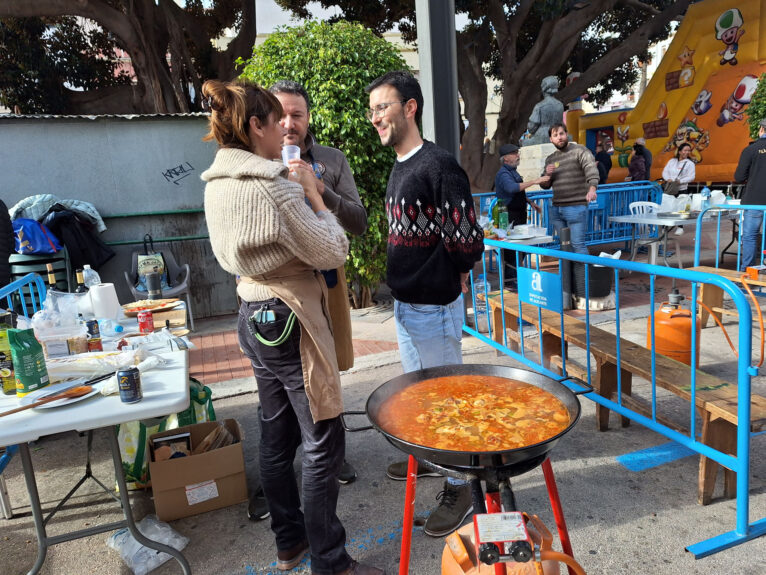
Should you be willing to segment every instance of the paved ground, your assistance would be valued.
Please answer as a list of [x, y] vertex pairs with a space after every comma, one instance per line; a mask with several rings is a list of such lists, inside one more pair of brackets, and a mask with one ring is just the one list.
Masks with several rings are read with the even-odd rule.
[[[660, 448], [668, 443], [664, 438], [637, 425], [620, 428], [614, 415], [610, 432], [596, 432], [593, 402], [582, 400], [583, 414], [579, 424], [556, 446], [552, 459], [576, 557], [589, 573], [687, 574], [720, 573], [747, 575], [766, 573], [766, 537], [697, 561], [683, 547], [734, 528], [735, 502], [718, 499], [706, 508], [696, 504], [697, 457], [686, 455], [660, 465]], [[403, 456], [378, 433], [369, 431], [347, 435], [347, 455], [359, 472], [358, 482], [342, 487], [338, 512], [347, 530], [348, 549], [354, 557], [384, 567], [390, 575], [398, 572], [404, 483], [387, 480], [384, 467]], [[256, 575], [276, 574], [274, 542], [267, 522], [249, 522], [242, 504], [174, 522], [172, 527], [192, 540], [184, 552], [195, 574]], [[395, 338], [390, 302], [383, 299], [378, 307], [352, 313], [356, 342], [370, 342], [379, 349], [359, 347], [355, 368], [342, 375], [346, 409], [362, 409], [372, 389], [402, 372], [394, 346]], [[18, 457], [5, 472], [16, 517], [10, 521], [0, 520], [0, 575], [25, 574], [35, 560], [35, 538]], [[73, 433], [50, 437], [38, 442], [33, 451], [44, 509], [49, 509], [81, 475], [84, 439]], [[130, 574], [116, 553], [105, 546], [105, 534], [52, 547], [42, 572], [46, 575], [80, 575], [86, 573]], [[256, 397], [252, 377], [248, 374], [212, 383], [218, 418], [235, 417], [245, 429], [246, 465], [253, 469], [257, 455]], [[51, 524], [52, 532], [118, 519], [119, 510], [90, 483]], [[514, 488], [520, 508], [540, 515], [551, 530], [554, 526], [540, 469], [514, 479]], [[419, 526], [414, 533], [410, 574], [438, 574], [443, 541], [425, 536]], [[724, 377], [731, 372], [734, 357], [716, 328], [703, 332], [703, 368]], [[766, 517], [766, 464], [761, 456], [766, 438], [753, 439], [751, 518]], [[622, 336], [640, 341], [645, 337], [646, 309], [637, 302], [621, 311]], [[463, 346], [466, 363], [514, 364], [507, 358], [499, 358], [482, 343], [469, 337]], [[416, 508], [420, 524], [434, 503], [442, 482], [436, 478], [420, 480]], [[109, 482], [111, 468], [104, 436], [95, 436], [94, 474]], [[688, 405], [673, 396], [661, 396], [662, 412], [671, 417], [688, 417]], [[199, 337], [231, 330], [233, 317], [200, 323]], [[139, 518], [153, 510], [149, 494], [133, 494], [135, 517]], [[590, 317], [606, 329], [614, 329], [614, 313], [607, 312]], [[228, 355], [228, 364], [216, 361], [216, 365], [242, 375], [240, 358]], [[637, 279], [624, 285], [625, 293], [647, 294], [643, 281]], [[155, 571], [158, 575], [181, 573], [172, 561]], [[633, 472], [616, 458], [627, 455], [636, 465]], [[213, 378], [213, 369], [202, 360], [202, 375]], [[293, 573], [304, 575], [311, 571], [305, 561]], [[636, 394], [646, 393], [646, 386], [635, 382]], [[763, 393], [764, 384], [759, 377], [754, 386]], [[720, 477], [716, 495], [722, 491]]]

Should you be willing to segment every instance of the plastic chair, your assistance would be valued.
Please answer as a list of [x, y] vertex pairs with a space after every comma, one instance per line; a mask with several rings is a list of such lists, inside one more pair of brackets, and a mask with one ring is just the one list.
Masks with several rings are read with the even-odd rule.
[[[190, 291], [190, 268], [188, 264], [179, 265], [176, 261], [172, 253], [168, 250], [163, 250], [162, 253], [167, 269], [169, 282], [172, 287], [163, 289], [162, 294], [162, 298], [174, 298], [184, 296], [191, 329], [194, 330], [194, 323], [191, 304]], [[127, 284], [135, 300], [147, 299], [147, 292], [137, 290], [138, 279], [137, 266], [137, 256], [141, 253], [135, 250], [132, 254], [132, 263], [131, 272], [124, 271], [124, 276]]]
[[[631, 260], [634, 260], [639, 246], [647, 246], [649, 250], [649, 263], [656, 266], [659, 242], [662, 240], [661, 236], [657, 233], [656, 226], [649, 224], [636, 224], [637, 239], [633, 241], [631, 248]], [[631, 215], [640, 215], [659, 212], [661, 207], [660, 205], [654, 202], [644, 201], [631, 202], [629, 206]], [[679, 268], [682, 268], [680, 247], [677, 239], [673, 239], [675, 250], [677, 256]], [[665, 234], [665, 241], [664, 250], [667, 250], [667, 234]]]
[[[41, 277], [34, 273], [29, 273], [0, 288], [0, 306], [10, 310], [17, 306], [17, 312], [30, 317], [37, 311], [41, 309], [46, 297], [46, 287]], [[18, 448], [15, 444], [5, 447], [0, 456], [0, 512], [7, 519], [12, 518], [13, 513], [4, 478], [2, 474]]]

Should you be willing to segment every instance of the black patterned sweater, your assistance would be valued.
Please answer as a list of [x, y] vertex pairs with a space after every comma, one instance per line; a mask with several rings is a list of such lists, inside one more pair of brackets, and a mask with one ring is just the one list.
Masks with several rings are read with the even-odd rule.
[[389, 178], [386, 196], [386, 208], [389, 226], [387, 253], [387, 283], [396, 299], [405, 303], [445, 305], [455, 300], [461, 293], [459, 274], [470, 271], [483, 254], [483, 231], [477, 222], [468, 178], [453, 156], [429, 141], [424, 141], [422, 148], [411, 157], [402, 162], [397, 161]]

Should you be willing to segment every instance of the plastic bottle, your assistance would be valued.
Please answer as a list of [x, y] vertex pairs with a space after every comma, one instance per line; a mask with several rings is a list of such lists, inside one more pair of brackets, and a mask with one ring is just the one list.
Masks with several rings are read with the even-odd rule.
[[484, 314], [486, 311], [486, 300], [478, 297], [481, 293], [486, 299], [486, 294], [491, 289], [488, 280], [485, 287], [485, 276], [482, 274], [476, 276], [476, 278], [473, 283], [475, 303], [475, 315]]
[[100, 319], [98, 321], [100, 333], [105, 336], [110, 337], [120, 337], [124, 330], [123, 326], [113, 320], [109, 319]]
[[498, 204], [497, 198], [493, 198], [490, 203], [488, 209], [489, 215], [491, 220], [494, 227], [498, 226], [499, 205]]
[[700, 210], [703, 211], [710, 207], [710, 200], [711, 192], [708, 187], [704, 187], [700, 192], [702, 198]]
[[498, 222], [496, 225], [497, 229], [505, 230], [509, 227], [509, 218], [507, 206], [501, 205], [498, 210]]
[[101, 279], [99, 275], [96, 271], [92, 269], [90, 265], [87, 264], [83, 266], [82, 274], [83, 272], [84, 285], [88, 288], [101, 283]]

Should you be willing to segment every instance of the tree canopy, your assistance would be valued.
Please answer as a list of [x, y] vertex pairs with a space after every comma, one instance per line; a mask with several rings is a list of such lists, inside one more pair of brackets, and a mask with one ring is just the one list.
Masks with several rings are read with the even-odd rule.
[[245, 64], [242, 75], [257, 82], [267, 88], [278, 80], [287, 79], [301, 83], [309, 95], [311, 103], [311, 130], [319, 144], [335, 147], [344, 152], [351, 167], [360, 196], [368, 215], [368, 229], [362, 237], [351, 237], [346, 271], [356, 308], [370, 306], [372, 291], [380, 284], [385, 272], [387, 235], [387, 221], [384, 206], [386, 184], [395, 156], [392, 149], [383, 147], [372, 125], [365, 117], [368, 105], [364, 89], [371, 81], [390, 69], [407, 69], [406, 64], [395, 47], [358, 24], [307, 22], [304, 26], [278, 29], [261, 45], [254, 48], [252, 56]]
[[[6, 106], [18, 106], [23, 113], [39, 112], [74, 113], [173, 113], [200, 109], [201, 80], [209, 78], [230, 79], [236, 75], [234, 63], [238, 57], [249, 55], [255, 42], [255, 3], [251, 0], [187, 0], [182, 8], [172, 0], [3, 0], [0, 5], [0, 97]], [[113, 59], [116, 48], [124, 50], [130, 57], [133, 75], [118, 74]], [[225, 48], [215, 48], [212, 42], [220, 38], [226, 29], [233, 29], [238, 33]]]
[[[581, 76], [559, 92], [558, 98], [566, 104], [586, 92], [591, 100], [602, 103], [616, 90], [631, 84], [637, 79], [636, 62], [644, 58], [650, 43], [667, 37], [671, 22], [685, 12], [690, 0], [592, 0], [588, 2], [574, 2], [569, 0], [455, 0], [456, 13], [467, 16], [468, 25], [457, 33], [458, 87], [464, 103], [463, 115], [469, 124], [461, 138], [461, 162], [474, 186], [480, 189], [489, 189], [499, 164], [496, 156], [483, 154], [483, 145], [488, 94], [485, 77], [489, 75], [499, 80], [503, 99], [496, 132], [489, 135], [498, 145], [518, 140], [523, 133], [534, 104], [541, 99], [540, 82], [545, 76], [556, 75], [563, 80], [572, 72], [579, 72]], [[397, 26], [407, 41], [416, 41], [415, 0], [318, 0], [323, 8], [337, 7], [343, 12], [338, 18], [356, 19], [380, 34]], [[302, 17], [310, 17], [309, 0], [276, 0], [279, 5]]]

